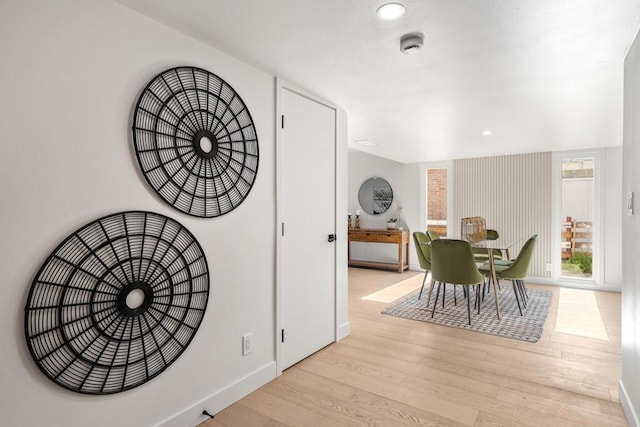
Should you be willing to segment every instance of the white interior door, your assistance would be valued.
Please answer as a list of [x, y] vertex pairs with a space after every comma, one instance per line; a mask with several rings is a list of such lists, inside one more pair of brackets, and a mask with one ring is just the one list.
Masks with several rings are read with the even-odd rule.
[[283, 87], [280, 93], [281, 131], [278, 141], [280, 154], [279, 163], [279, 188], [281, 192], [279, 213], [282, 224], [280, 232], [281, 328], [280, 369], [285, 369], [329, 344], [335, 340], [335, 243], [330, 241], [330, 235], [335, 235], [335, 160], [336, 138], [336, 110], [328, 106]]

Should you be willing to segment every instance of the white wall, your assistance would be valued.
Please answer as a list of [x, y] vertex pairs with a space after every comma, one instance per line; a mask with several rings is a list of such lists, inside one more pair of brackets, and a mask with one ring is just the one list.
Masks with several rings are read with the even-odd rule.
[[[263, 381], [274, 376], [275, 177], [274, 136], [274, 80], [270, 76], [110, 1], [61, 0], [53, 2], [0, 1], [0, 139], [0, 186], [2, 220], [0, 224], [0, 293], [0, 424], [10, 426], [146, 426], [156, 424], [225, 388], [248, 377]], [[107, 396], [88, 396], [70, 392], [53, 383], [38, 370], [27, 349], [23, 329], [23, 310], [30, 285], [39, 266], [62, 239], [85, 223], [107, 214], [126, 210], [150, 210], [172, 217], [188, 228], [201, 243], [210, 267], [210, 301], [201, 327], [185, 353], [158, 377], [130, 391]], [[159, 199], [140, 176], [130, 138], [131, 113], [141, 89], [158, 73], [175, 65], [192, 65], [211, 70], [232, 85], [249, 107], [259, 136], [260, 164], [254, 187], [243, 204], [227, 215], [212, 219], [196, 219], [182, 214]], [[241, 335], [248, 332], [255, 334], [254, 354], [241, 357]], [[180, 425], [193, 425], [197, 417], [180, 420]]]
[[[358, 151], [349, 151], [348, 188], [348, 211], [355, 213], [356, 208], [361, 210], [361, 228], [386, 228], [386, 220], [392, 217], [398, 217], [402, 227], [407, 228], [412, 232], [423, 229], [419, 225], [420, 199], [420, 179], [417, 164], [407, 165]], [[363, 182], [372, 177], [380, 177], [388, 181], [392, 188], [394, 195], [393, 204], [385, 214], [377, 215], [370, 215], [363, 211], [358, 202], [358, 191]], [[386, 262], [397, 262], [397, 245], [387, 244], [351, 243], [351, 258], [356, 259], [365, 259]], [[410, 269], [420, 270], [412, 238], [410, 238]], [[347, 212], [344, 212], [344, 221], [347, 222]], [[402, 205], [402, 211], [397, 210], [398, 204]]]
[[640, 426], [640, 354], [640, 267], [637, 260], [640, 255], [640, 206], [638, 195], [640, 195], [640, 137], [640, 37], [636, 37], [625, 59], [624, 82], [624, 108], [622, 193], [626, 196], [627, 192], [634, 192], [636, 196], [634, 216], [622, 215], [622, 232], [624, 236], [622, 247], [623, 280], [622, 301], [622, 372], [620, 384], [620, 399], [631, 427]]
[[603, 150], [601, 161], [604, 174], [603, 179], [603, 189], [600, 200], [603, 206], [603, 212], [602, 221], [604, 229], [602, 234], [603, 248], [601, 252], [603, 258], [604, 290], [621, 291], [623, 282], [623, 271], [622, 267], [623, 259], [622, 253], [623, 239], [622, 223], [623, 207], [625, 201], [620, 190], [622, 183], [622, 175], [623, 151], [622, 147], [610, 147]]
[[348, 227], [346, 221], [342, 221], [344, 212], [349, 210], [348, 170], [349, 166], [348, 145], [347, 139], [348, 131], [348, 118], [346, 112], [338, 108], [337, 117], [336, 162], [336, 231], [337, 235], [336, 248], [336, 340], [340, 340], [350, 334], [350, 325], [348, 313], [348, 266], [347, 262], [348, 244]]

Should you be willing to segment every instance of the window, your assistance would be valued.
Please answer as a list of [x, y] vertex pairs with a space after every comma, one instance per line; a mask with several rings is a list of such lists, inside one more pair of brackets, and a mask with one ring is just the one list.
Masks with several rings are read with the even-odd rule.
[[585, 157], [583, 158], [566, 158], [561, 160], [561, 206], [562, 210], [561, 219], [561, 276], [575, 278], [592, 278], [593, 234], [594, 202], [594, 157]]
[[422, 166], [422, 181], [423, 213], [424, 215], [422, 224], [425, 224], [425, 229], [435, 231], [441, 236], [449, 236], [451, 230], [448, 229], [450, 208], [449, 204], [451, 187], [450, 182], [451, 177], [450, 170], [450, 163], [427, 164]]
[[600, 273], [600, 238], [599, 234], [600, 204], [600, 151], [581, 152], [555, 153], [553, 165], [554, 210], [553, 219], [554, 258], [551, 263], [552, 278], [559, 281], [578, 283], [586, 285], [596, 285], [601, 282]]

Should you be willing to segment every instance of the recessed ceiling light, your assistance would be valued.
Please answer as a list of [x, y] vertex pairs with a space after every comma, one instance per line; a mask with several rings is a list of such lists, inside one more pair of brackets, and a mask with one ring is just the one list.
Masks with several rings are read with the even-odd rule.
[[490, 130], [484, 130], [482, 133], [483, 136], [488, 136], [492, 134], [492, 131]]
[[377, 9], [376, 13], [379, 18], [383, 20], [394, 20], [399, 18], [403, 16], [405, 12], [405, 8], [402, 4], [398, 3], [388, 3], [381, 6]]
[[369, 147], [379, 145], [368, 140], [364, 139], [365, 140], [360, 140], [354, 141], [355, 143], [360, 145]]

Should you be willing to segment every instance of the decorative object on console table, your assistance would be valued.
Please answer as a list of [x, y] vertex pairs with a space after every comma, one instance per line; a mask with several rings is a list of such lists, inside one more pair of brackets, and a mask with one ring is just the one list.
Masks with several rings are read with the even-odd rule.
[[355, 223], [354, 228], [359, 229], [360, 229], [360, 217], [361, 216], [357, 215], [355, 217]]
[[348, 229], [352, 229], [353, 226], [352, 221], [352, 215], [349, 211], [348, 216]]
[[392, 230], [397, 229], [398, 218], [390, 218], [387, 222], [386, 227], [388, 228], [386, 229]]
[[[409, 269], [409, 230], [366, 229], [349, 230], [348, 239], [348, 265], [351, 267], [365, 267], [396, 270], [400, 273]], [[398, 247], [398, 258], [397, 262], [383, 262], [351, 259], [351, 242], [376, 243], [383, 243], [396, 244]]]
[[477, 217], [467, 217], [461, 219], [461, 239], [473, 243], [481, 241], [486, 240], [487, 236], [486, 222], [485, 218], [476, 216]]

